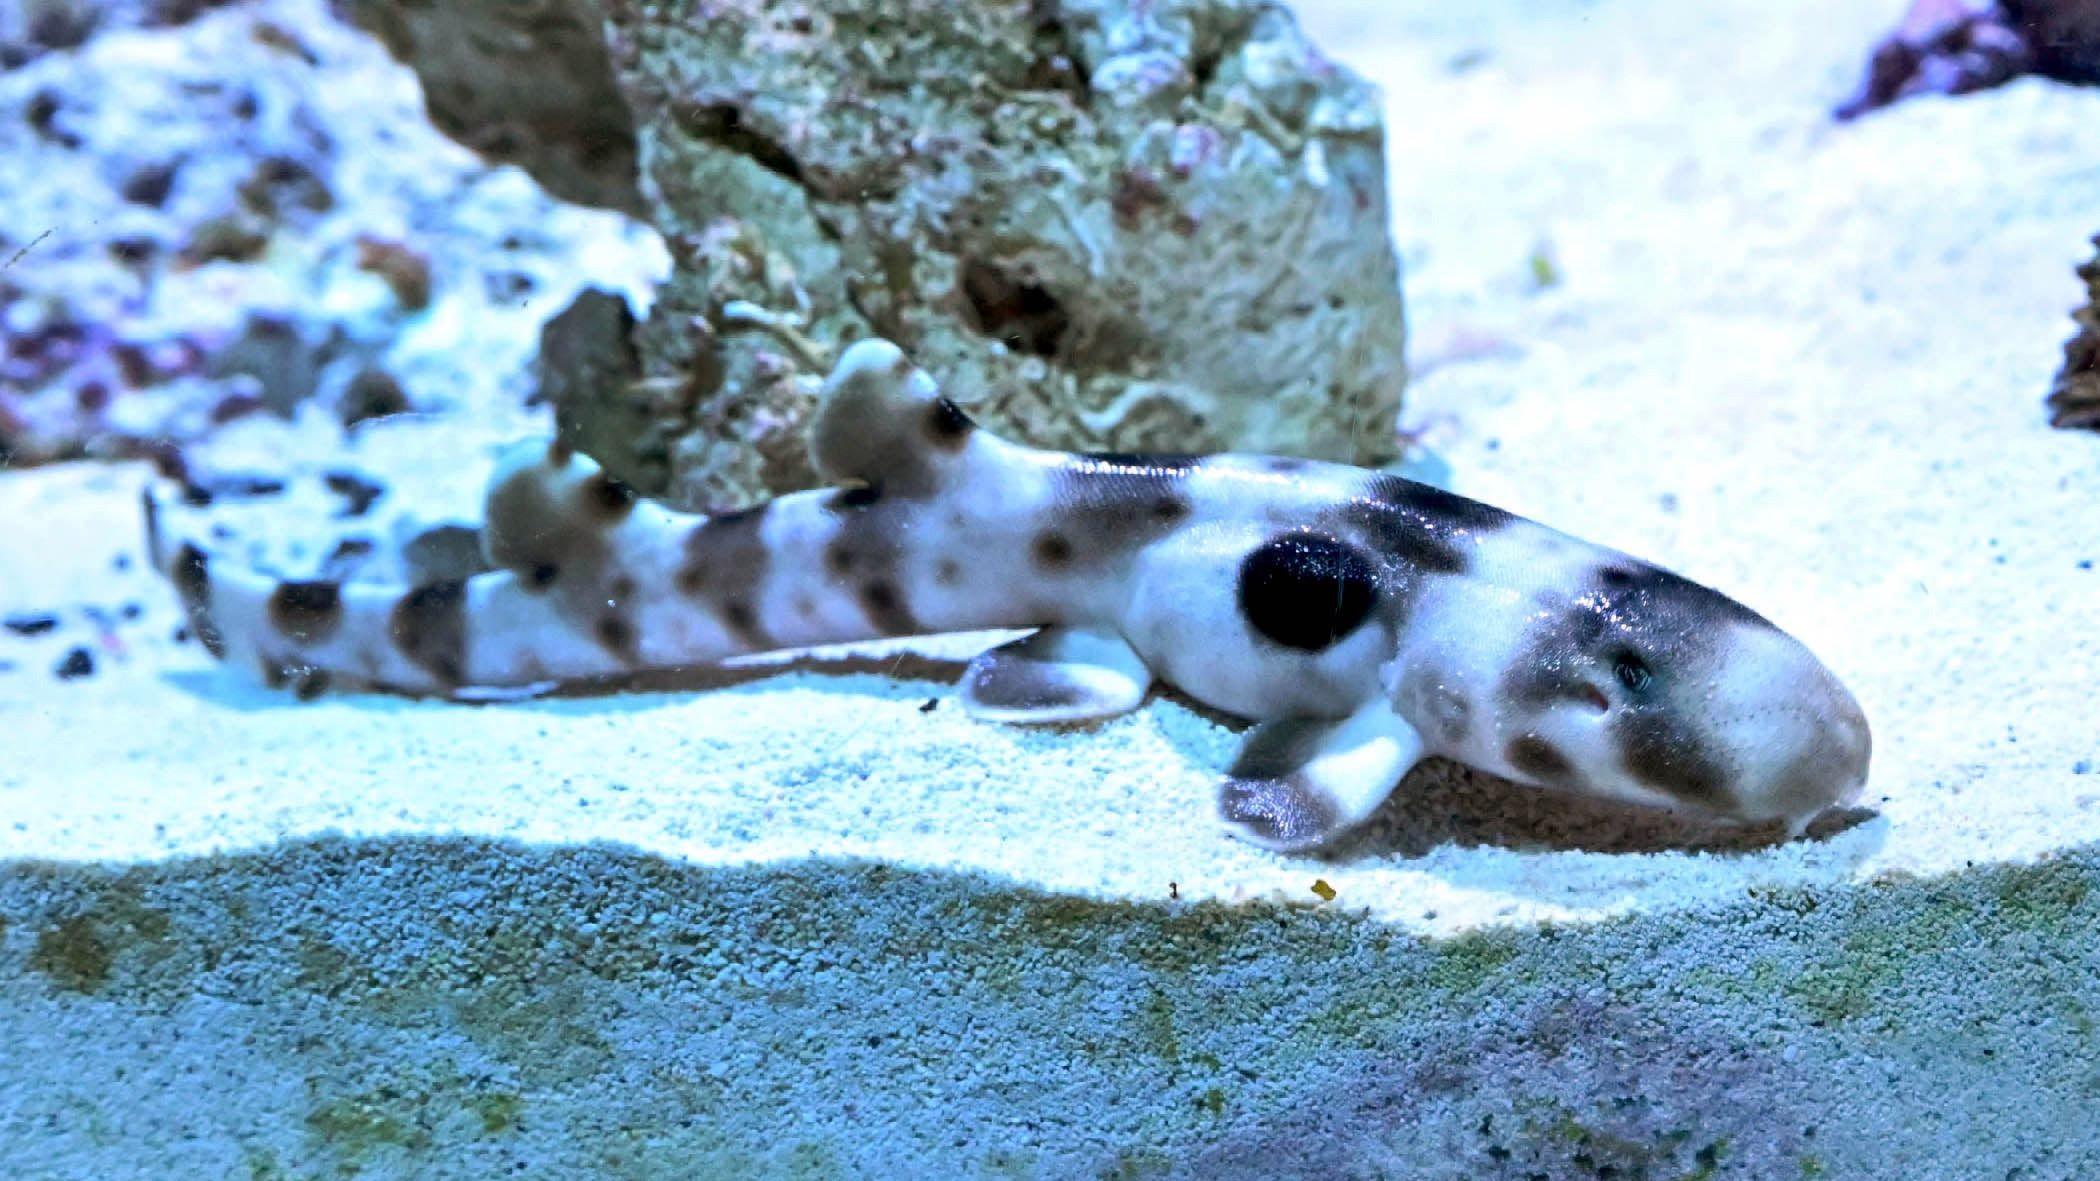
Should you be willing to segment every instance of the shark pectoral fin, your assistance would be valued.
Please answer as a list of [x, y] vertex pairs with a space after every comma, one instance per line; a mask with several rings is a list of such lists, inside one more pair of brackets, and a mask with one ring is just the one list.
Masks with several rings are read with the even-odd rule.
[[1047, 627], [1019, 640], [990, 649], [973, 659], [962, 679], [962, 702], [971, 715], [989, 720], [1013, 723], [1066, 723], [1104, 718], [1132, 710], [1141, 705], [1153, 677], [1129, 643], [1112, 632], [1079, 628]]
[[1267, 848], [1294, 853], [1318, 847], [1368, 818], [1423, 752], [1423, 738], [1382, 699], [1370, 703], [1345, 719], [1289, 718], [1262, 724], [1250, 732], [1220, 789], [1219, 806], [1222, 817], [1236, 835]]

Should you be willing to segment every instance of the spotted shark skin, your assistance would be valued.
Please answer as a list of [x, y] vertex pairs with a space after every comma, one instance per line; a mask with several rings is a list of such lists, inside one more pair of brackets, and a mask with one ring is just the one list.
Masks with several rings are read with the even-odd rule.
[[149, 491], [148, 544], [210, 652], [306, 696], [348, 686], [448, 695], [717, 662], [734, 656], [891, 636], [1025, 627], [1034, 633], [979, 655], [961, 679], [964, 707], [987, 720], [1023, 723], [1085, 722], [1138, 708], [1156, 681], [1255, 724], [1218, 790], [1218, 813], [1233, 833], [1275, 850], [1314, 850], [1367, 818], [1415, 761], [1438, 754], [1520, 782], [1742, 822], [1784, 821], [1791, 832], [1862, 790], [1869, 760], [1869, 727], [1853, 696], [1799, 643], [1728, 597], [1636, 559], [1439, 489], [1348, 466], [1266, 456], [1081, 455], [1028, 448], [980, 429], [892, 344], [875, 339], [850, 346], [833, 367], [812, 432], [812, 456], [835, 488], [786, 495], [743, 512], [700, 517], [648, 502], [561, 444], [525, 444], [506, 459], [490, 485], [483, 541], [490, 573], [413, 587], [276, 581], [165, 537]]

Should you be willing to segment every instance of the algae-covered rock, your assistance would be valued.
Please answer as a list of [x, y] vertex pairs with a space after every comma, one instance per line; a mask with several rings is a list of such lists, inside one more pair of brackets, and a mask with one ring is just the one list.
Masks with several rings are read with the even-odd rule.
[[[2065, 346], [2065, 360], [2047, 399], [2052, 425], [2063, 428], [2100, 429], [2100, 254], [2080, 268], [2077, 272], [2087, 285], [2087, 302], [2073, 314], [2079, 330]], [[2094, 245], [2100, 248], [2100, 235], [2095, 235]]]
[[1912, 0], [1894, 31], [1875, 46], [1857, 92], [1834, 112], [1841, 119], [1850, 119], [1920, 94], [1962, 94], [1993, 88], [2030, 73], [2075, 84], [2100, 82], [2100, 0]]
[[[629, 381], [564, 381], [563, 423], [604, 463], [647, 490], [690, 505], [735, 502], [811, 482], [800, 431], [819, 375], [768, 338], [727, 333], [722, 310], [733, 299], [796, 317], [821, 346], [871, 334], [898, 340], [983, 419], [1036, 443], [1068, 447], [1196, 451], [1239, 447], [1374, 463], [1391, 457], [1404, 362], [1397, 265], [1388, 236], [1382, 125], [1374, 89], [1311, 47], [1282, 6], [1245, 0], [1025, 0], [959, 5], [922, 0], [689, 0], [649, 5], [603, 2], [611, 73], [634, 116], [647, 212], [669, 243], [677, 266], [633, 337], [637, 366]], [[500, 29], [504, 5], [453, 5]], [[413, 56], [433, 94], [468, 81], [429, 75], [427, 59]]]
[[412, 64], [426, 81], [425, 103], [432, 122], [447, 134], [496, 160], [520, 164], [559, 199], [631, 212], [639, 211], [632, 123], [610, 75], [596, 11], [587, 4], [556, 0], [484, 4], [384, 2], [380, 0], [331, 0], [339, 12], [371, 29], [398, 59]]

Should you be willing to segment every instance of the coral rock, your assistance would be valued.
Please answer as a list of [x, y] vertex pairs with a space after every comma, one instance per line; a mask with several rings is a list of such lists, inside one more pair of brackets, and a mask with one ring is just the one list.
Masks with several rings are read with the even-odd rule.
[[[690, 0], [648, 5], [605, 0], [607, 68], [633, 116], [646, 211], [671, 247], [675, 271], [632, 336], [639, 367], [629, 382], [554, 381], [585, 400], [562, 399], [562, 420], [600, 461], [641, 488], [688, 504], [736, 503], [813, 480], [798, 440], [818, 373], [770, 339], [726, 332], [721, 309], [732, 299], [793, 316], [821, 346], [875, 334], [899, 341], [988, 423], [1054, 447], [1189, 451], [1253, 449], [1374, 463], [1390, 459], [1404, 367], [1398, 267], [1388, 234], [1383, 133], [1375, 90], [1311, 46], [1281, 6], [1244, 0], [1021, 0], [963, 5], [898, 0]], [[446, 9], [499, 23], [498, 4], [460, 4]], [[432, 94], [453, 83], [413, 53]]]
[[[2063, 428], [2082, 428], [2100, 430], [2100, 254], [2080, 268], [2077, 273], [2087, 284], [2087, 303], [2072, 315], [2080, 329], [2065, 346], [2065, 360], [2047, 400], [2052, 425]], [[2095, 235], [2094, 245], [2100, 248], [2100, 235]]]
[[337, 11], [374, 32], [398, 59], [413, 66], [425, 80], [425, 101], [432, 123], [448, 135], [496, 160], [521, 165], [556, 198], [628, 212], [639, 211], [633, 126], [610, 75], [595, 10], [586, 3], [552, 0], [485, 4], [404, 0], [333, 0]]
[[1913, 0], [1896, 30], [1874, 47], [1865, 77], [1855, 95], [1835, 111], [1837, 118], [1851, 119], [1918, 94], [1961, 94], [2000, 86], [2029, 72], [2067, 82], [2100, 82], [2100, 0], [2003, 0], [1999, 3], [1978, 3], [1973, 0]]

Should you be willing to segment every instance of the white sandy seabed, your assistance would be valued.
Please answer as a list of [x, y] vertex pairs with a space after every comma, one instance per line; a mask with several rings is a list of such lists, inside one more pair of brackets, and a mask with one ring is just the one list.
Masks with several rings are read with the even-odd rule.
[[2100, 1175], [2100, 891], [2100, 516], [2100, 438], [2048, 430], [2041, 409], [2100, 214], [2100, 93], [2033, 81], [1959, 100], [1921, 99], [1847, 127], [1826, 118], [1899, 4], [1493, 5], [1432, 12], [1337, 0], [1299, 6], [1318, 39], [1387, 87], [1394, 204], [1418, 368], [1406, 415], [1469, 493], [1722, 586], [1804, 638], [1856, 689], [1876, 729], [1872, 815], [1804, 843], [1703, 849], [1668, 826], [1447, 774], [1417, 776], [1346, 859], [1283, 859], [1226, 840], [1208, 821], [1213, 779], [1235, 736], [1169, 700], [1097, 729], [1045, 733], [969, 722], [940, 683], [806, 669], [714, 687], [476, 707], [354, 696], [303, 704], [242, 685], [167, 636], [174, 607], [137, 563], [136, 468], [64, 469], [0, 477], [0, 611], [137, 600], [149, 614], [90, 679], [52, 681], [59, 641], [7, 640], [0, 686], [0, 1150], [17, 1176], [788, 1175], [1576, 1177], [2075, 1177]]

